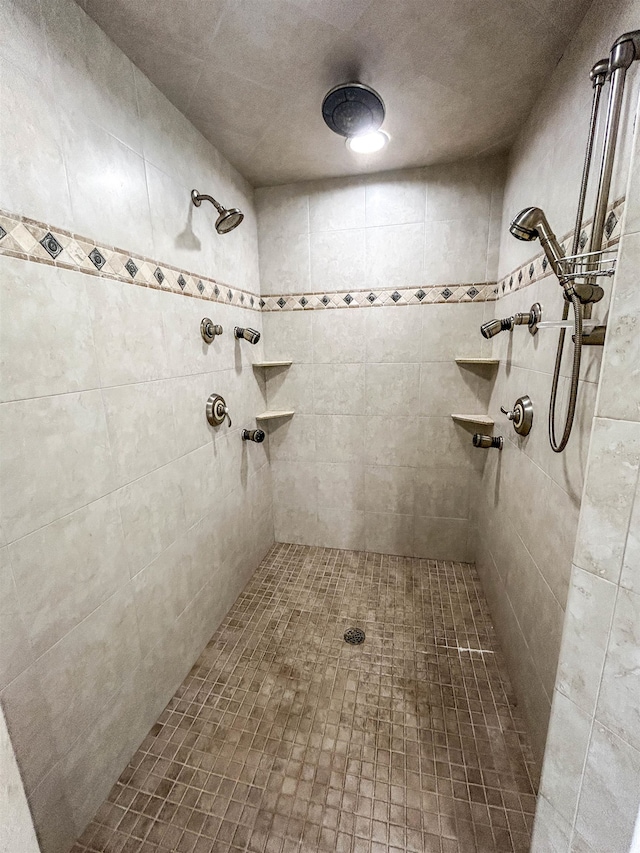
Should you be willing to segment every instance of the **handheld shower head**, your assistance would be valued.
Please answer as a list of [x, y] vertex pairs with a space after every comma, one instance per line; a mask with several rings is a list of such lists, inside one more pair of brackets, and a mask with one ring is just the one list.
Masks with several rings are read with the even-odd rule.
[[235, 208], [226, 209], [217, 201], [212, 196], [198, 193], [194, 188], [191, 193], [192, 202], [198, 208], [201, 204], [202, 200], [210, 201], [215, 207], [219, 214], [215, 224], [216, 231], [220, 234], [226, 234], [235, 228], [242, 222], [244, 215], [239, 209]]
[[555, 236], [542, 209], [538, 207], [530, 207], [520, 211], [512, 221], [509, 228], [510, 233], [518, 239], [526, 241], [540, 240], [541, 245], [554, 272], [563, 284], [564, 278], [564, 272], [561, 264], [564, 253]]

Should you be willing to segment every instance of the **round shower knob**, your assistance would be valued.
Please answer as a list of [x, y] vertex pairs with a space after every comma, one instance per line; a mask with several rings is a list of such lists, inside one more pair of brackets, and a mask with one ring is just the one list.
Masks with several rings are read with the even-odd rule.
[[224, 399], [221, 395], [213, 393], [209, 398], [206, 405], [206, 414], [208, 422], [214, 427], [223, 423], [226, 416], [230, 427], [232, 424], [229, 414], [229, 410]]
[[512, 410], [507, 410], [501, 406], [501, 412], [506, 415], [508, 419], [512, 421], [514, 429], [517, 433], [523, 436], [528, 435], [532, 427], [533, 415], [533, 404], [529, 395], [523, 395], [517, 399]]
[[215, 324], [208, 318], [202, 318], [200, 329], [201, 331], [201, 336], [206, 343], [211, 343], [217, 335], [221, 335], [223, 333], [223, 329], [221, 325]]

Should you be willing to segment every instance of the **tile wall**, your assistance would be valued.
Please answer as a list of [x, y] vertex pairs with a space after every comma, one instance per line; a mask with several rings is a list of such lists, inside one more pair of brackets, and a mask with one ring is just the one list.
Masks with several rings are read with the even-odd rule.
[[[260, 313], [249, 306], [259, 295], [256, 221], [251, 188], [137, 70], [72, 0], [3, 3], [0, 48], [2, 115], [12, 119], [0, 122], [0, 207], [7, 212], [0, 235], [0, 467], [0, 599], [1, 603], [0, 696], [43, 853], [65, 852], [100, 803], [273, 541], [267, 445], [245, 445], [238, 434], [265, 405], [263, 381], [251, 365], [262, 350], [233, 340], [234, 324], [261, 327]], [[245, 210], [242, 227], [225, 237], [215, 234], [213, 207], [193, 208], [189, 194], [195, 186]], [[216, 390], [228, 400], [234, 427], [209, 428], [204, 416], [207, 397]], [[207, 348], [200, 336], [200, 320], [207, 315], [224, 326], [224, 335]], [[46, 228], [57, 235], [58, 249], [46, 238]]]
[[0, 850], [18, 850], [22, 853], [40, 853], [28, 805], [15, 755], [3, 715], [0, 708], [0, 777], [2, 781], [0, 788]]
[[[495, 279], [497, 237], [496, 224], [501, 214], [503, 159], [490, 158], [460, 164], [360, 178], [257, 190], [262, 299], [296, 294], [296, 308], [263, 312], [266, 357], [293, 360], [292, 367], [269, 370], [266, 382], [269, 409], [294, 408], [295, 417], [270, 426], [270, 449], [274, 488], [275, 537], [280, 541], [465, 561], [474, 557], [473, 493], [486, 455], [471, 447], [472, 431], [451, 421], [451, 412], [485, 413], [495, 373], [458, 366], [454, 358], [487, 355], [488, 347], [478, 330], [486, 312], [492, 311], [493, 286], [480, 290]], [[342, 293], [387, 293], [410, 292], [413, 302], [344, 301]], [[461, 291], [466, 301], [449, 303], [445, 292]], [[306, 293], [310, 300], [303, 310], [298, 299]], [[320, 297], [325, 294], [330, 301], [326, 309]], [[414, 293], [428, 293], [421, 301]]]
[[[557, 340], [553, 331], [540, 331], [534, 339], [524, 327], [495, 338], [493, 354], [501, 360], [489, 406], [498, 431], [507, 438], [502, 454], [488, 454], [478, 505], [478, 539], [477, 564], [509, 664], [511, 677], [528, 720], [536, 754], [540, 762], [544, 751], [570, 583], [572, 562], [603, 355], [601, 348], [589, 348], [584, 353], [575, 426], [568, 447], [562, 455], [552, 452], [547, 438], [547, 417]], [[587, 74], [596, 60], [607, 55], [617, 36], [638, 26], [638, 2], [609, 3], [596, 0], [566, 51], [510, 154], [504, 195], [499, 266], [499, 301], [493, 306], [500, 318], [518, 311], [528, 311], [533, 302], [540, 301], [545, 319], [560, 319], [562, 311], [561, 292], [553, 276], [541, 279], [534, 272], [534, 283], [509, 293], [510, 275], [524, 265], [526, 281], [529, 265], [540, 253], [540, 245], [519, 242], [508, 234], [508, 223], [520, 209], [533, 204], [543, 207], [558, 237], [572, 231], [590, 111], [591, 88]], [[625, 196], [629, 165], [635, 106], [640, 88], [640, 68], [633, 67], [630, 77], [611, 201]], [[517, 397], [526, 393], [532, 398], [535, 410], [533, 430], [526, 439], [518, 436], [500, 413], [500, 406], [512, 406]], [[565, 346], [558, 422], [564, 415], [570, 373], [570, 348]], [[609, 309], [611, 281], [605, 283], [606, 297], [594, 310], [594, 318], [605, 318]], [[602, 388], [617, 396], [616, 380], [604, 370]], [[631, 353], [620, 357], [629, 370], [633, 359]], [[620, 223], [612, 227], [611, 238], [619, 237]], [[591, 190], [586, 215], [593, 211]]]
[[596, 410], [570, 580], [569, 593], [532, 849], [536, 853], [579, 851], [586, 853], [626, 853], [637, 848], [632, 845], [640, 795], [640, 534], [640, 354], [637, 330], [640, 313], [638, 274], [640, 267], [640, 130], [637, 126], [620, 250], [620, 263], [615, 279]]

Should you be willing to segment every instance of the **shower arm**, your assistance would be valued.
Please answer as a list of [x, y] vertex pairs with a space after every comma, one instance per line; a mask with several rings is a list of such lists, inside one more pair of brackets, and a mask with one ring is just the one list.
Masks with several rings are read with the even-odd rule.
[[211, 196], [207, 194], [201, 194], [196, 190], [192, 190], [191, 196], [193, 204], [198, 207], [200, 206], [202, 201], [205, 200], [211, 202], [220, 214], [224, 213], [225, 209], [216, 199]]
[[[640, 29], [621, 35], [613, 45], [609, 59], [610, 89], [603, 146], [602, 162], [598, 185], [590, 246], [590, 252], [599, 252], [602, 248], [605, 220], [609, 197], [625, 85], [626, 73], [633, 62], [640, 59]], [[590, 268], [595, 268], [597, 255], [593, 255]]]

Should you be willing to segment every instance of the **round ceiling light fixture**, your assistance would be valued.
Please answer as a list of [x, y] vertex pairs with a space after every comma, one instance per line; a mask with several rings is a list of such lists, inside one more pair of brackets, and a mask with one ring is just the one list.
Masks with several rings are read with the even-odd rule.
[[337, 134], [348, 138], [373, 133], [379, 129], [383, 122], [385, 115], [385, 108], [383, 100], [377, 92], [364, 84], [355, 82], [337, 85], [329, 91], [323, 100], [322, 109], [323, 118], [328, 127]]
[[389, 135], [382, 130], [378, 130], [373, 132], [358, 136], [348, 137], [345, 142], [347, 148], [352, 152], [365, 154], [378, 152], [384, 148], [389, 140]]

